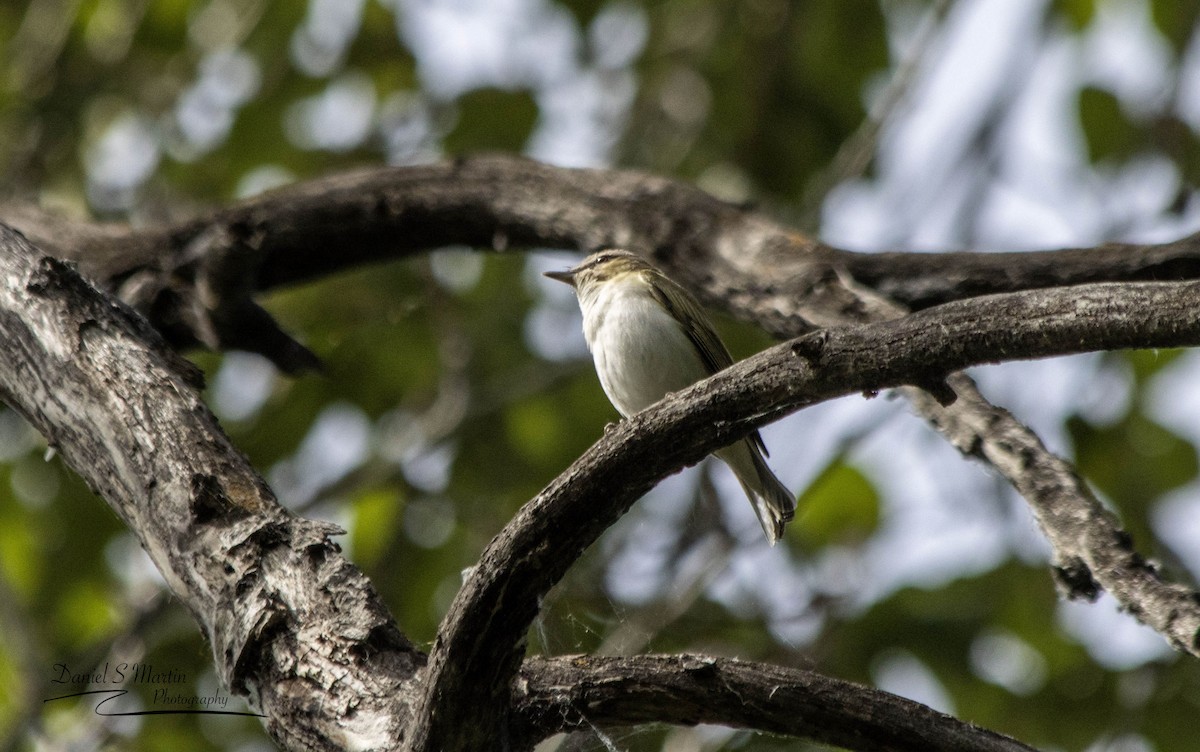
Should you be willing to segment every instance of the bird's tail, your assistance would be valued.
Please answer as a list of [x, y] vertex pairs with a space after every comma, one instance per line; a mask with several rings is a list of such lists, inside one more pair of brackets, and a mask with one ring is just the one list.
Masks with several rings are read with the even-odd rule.
[[752, 505], [769, 542], [772, 546], [783, 536], [785, 524], [793, 519], [796, 506], [796, 498], [771, 471], [757, 446], [747, 440], [716, 452], [718, 457], [727, 463], [734, 472]]

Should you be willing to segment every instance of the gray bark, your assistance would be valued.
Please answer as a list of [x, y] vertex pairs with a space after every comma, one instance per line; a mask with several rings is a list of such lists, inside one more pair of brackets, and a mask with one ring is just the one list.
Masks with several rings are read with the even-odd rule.
[[[1200, 343], [1196, 282], [1121, 282], [1166, 275], [1186, 281], [1198, 272], [1196, 238], [1163, 245], [1004, 255], [851, 254], [807, 239], [745, 207], [731, 206], [674, 181], [628, 172], [563, 170], [503, 157], [443, 165], [378, 170], [296, 185], [177, 224], [141, 229], [52, 221], [34, 210], [2, 211], [58, 256], [75, 259], [93, 281], [133, 302], [173, 343], [258, 349], [288, 368], [310, 367], [313, 361], [253, 304], [253, 293], [343, 268], [452, 243], [487, 245], [627, 246], [648, 253], [703, 297], [790, 340], [619, 424], [523, 509], [490, 545], [446, 617], [428, 661], [407, 642], [363, 577], [328, 540], [331, 528], [288, 515], [223, 434], [196, 394], [189, 369], [140, 317], [4, 230], [0, 330], [8, 357], [0, 369], [2, 395], [34, 423], [133, 529], [206, 634], [226, 685], [264, 709], [272, 735], [288, 748], [337, 748], [385, 738], [384, 747], [430, 750], [481, 749], [508, 740], [519, 747], [557, 729], [533, 722], [512, 695], [518, 673], [535, 687], [539, 672], [563, 667], [523, 660], [523, 638], [543, 595], [598, 535], [659, 479], [768, 421], [826, 398], [898, 387], [956, 447], [993, 465], [1029, 500], [1055, 550], [1057, 571], [1068, 595], [1091, 597], [1102, 587], [1182, 650], [1197, 654], [1197, 594], [1161, 580], [1070, 467], [1008, 413], [989, 404], [957, 370], [978, 363], [1114, 348], [1190, 346]], [[789, 722], [789, 708], [783, 705], [763, 708], [762, 729]], [[832, 740], [830, 727], [800, 724], [786, 732]], [[845, 730], [862, 721], [825, 709]], [[942, 748], [929, 739], [902, 749]], [[941, 305], [909, 315], [906, 306]], [[579, 693], [594, 679], [579, 675]]]
[[286, 749], [341, 749], [354, 740], [375, 739], [384, 748], [400, 736], [412, 690], [405, 690], [425, 658], [403, 637], [364, 575], [341, 555], [329, 536], [339, 531], [327, 524], [294, 517], [279, 505], [261, 478], [224, 434], [197, 392], [199, 373], [175, 355], [140, 316], [91, 287], [65, 263], [42, 255], [19, 235], [0, 224], [0, 337], [6, 357], [0, 358], [0, 396], [33, 424], [134, 532], [176, 596], [189, 609], [212, 648], [214, 661], [225, 686], [265, 713], [268, 730]]
[[[822, 400], [920, 383], [974, 364], [1134, 346], [1186, 346], [1200, 343], [1200, 282], [1104, 284], [1031, 291], [959, 301], [884, 322], [822, 330], [770, 348], [619, 423], [523, 509], [489, 545], [445, 617], [430, 657], [424, 699], [417, 712], [414, 750], [467, 749], [497, 735], [509, 724], [507, 701], [497, 689], [510, 683], [523, 651], [523, 638], [537, 612], [540, 599], [587, 547], [659, 479], [764, 424]], [[1042, 520], [1061, 560], [1100, 561], [1095, 574], [1136, 607], [1139, 618], [1162, 632], [1177, 648], [1199, 656], [1200, 609], [1195, 591], [1164, 581], [1132, 548], [1111, 514], [1100, 508], [1080, 514], [1075, 499], [1057, 495], [1061, 477], [1043, 478], [1035, 466], [1030, 481], [1056, 489], [1045, 496]], [[1015, 421], [987, 428], [999, 445]], [[1007, 453], [1027, 464], [1018, 435]], [[949, 388], [959, 388], [962, 377], [953, 377]]]
[[[199, 377], [135, 312], [90, 286], [71, 267], [38, 251], [17, 233], [0, 224], [0, 337], [7, 357], [0, 360], [0, 396], [29, 420], [137, 535], [172, 590], [193, 615], [212, 648], [215, 665], [226, 687], [263, 712], [268, 732], [285, 749], [420, 748], [425, 735], [416, 709], [424, 697], [435, 697], [423, 656], [400, 632], [366, 579], [328, 539], [337, 529], [288, 514], [224, 434], [198, 395]], [[816, 739], [844, 740], [849, 749], [930, 749], [954, 739], [953, 748], [988, 751], [1027, 749], [1015, 741], [928, 710], [896, 696], [803, 672], [696, 657], [652, 657], [626, 664], [531, 660], [516, 686], [511, 680], [521, 654], [510, 644], [498, 690], [505, 695], [499, 714], [491, 703], [446, 742], [444, 749], [526, 748], [542, 737], [577, 727], [583, 707], [605, 724], [718, 721]], [[618, 671], [624, 671], [625, 698], [667, 696], [701, 706], [707, 693], [717, 702], [704, 712], [682, 714], [654, 703], [619, 702], [602, 697]], [[776, 694], [740, 710], [722, 710], [721, 692], [763, 693], [770, 684]], [[516, 536], [545, 533], [528, 513], [508, 529]], [[609, 463], [630, 451], [605, 439], [595, 449]], [[571, 468], [564, 477], [583, 478], [585, 487], [598, 481], [587, 463]], [[527, 590], [526, 571], [504, 578]], [[796, 693], [802, 694], [807, 713], [796, 715]], [[446, 708], [463, 708], [454, 698], [443, 698]], [[486, 558], [476, 572], [489, 571]], [[513, 619], [532, 618], [517, 610]], [[533, 587], [549, 586], [539, 577]]]
[[[545, 728], [582, 729], [637, 723], [712, 724], [755, 729], [777, 735], [803, 735], [815, 741], [844, 748], [892, 752], [911, 749], [952, 750], [959, 752], [1032, 752], [1032, 748], [1011, 739], [962, 722], [915, 702], [808, 671], [706, 656], [681, 655], [673, 656], [646, 655], [629, 657], [568, 656], [526, 661], [514, 691], [515, 735], [543, 736]], [[789, 709], [785, 715], [774, 711], [781, 706]]]

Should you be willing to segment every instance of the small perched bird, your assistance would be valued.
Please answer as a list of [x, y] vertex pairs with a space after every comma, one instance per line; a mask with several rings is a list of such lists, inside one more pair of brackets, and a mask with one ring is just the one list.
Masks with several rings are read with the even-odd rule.
[[[733, 360], [698, 302], [684, 289], [642, 258], [624, 250], [601, 250], [566, 272], [547, 272], [545, 276], [573, 286], [582, 310], [584, 334], [603, 389], [619, 412], [627, 418], [656, 402], [669, 393], [685, 388], [731, 365]], [[758, 432], [751, 433], [747, 438], [713, 453], [732, 469], [750, 500], [770, 543], [774, 545], [783, 533], [785, 523], [793, 518], [796, 499], [771, 471], [764, 460], [766, 449]]]

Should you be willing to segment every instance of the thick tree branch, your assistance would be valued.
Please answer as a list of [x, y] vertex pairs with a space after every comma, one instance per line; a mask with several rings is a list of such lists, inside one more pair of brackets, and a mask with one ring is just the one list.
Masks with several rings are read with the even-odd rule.
[[[1200, 282], [1106, 284], [1008, 294], [955, 302], [889, 321], [824, 330], [768, 349], [618, 424], [522, 510], [490, 544], [446, 616], [430, 656], [425, 693], [410, 748], [421, 751], [474, 749], [489, 739], [500, 739], [509, 725], [508, 688], [520, 663], [525, 633], [537, 613], [540, 599], [584, 550], [660, 477], [692, 463], [757, 427], [816, 402], [840, 396], [926, 382], [979, 363], [1132, 347], [1171, 347], [1200, 345]], [[1111, 586], [1126, 607], [1167, 636], [1178, 648], [1199, 656], [1200, 600], [1189, 589], [1164, 582], [1129, 546], [1112, 514], [1098, 506], [1052, 495], [1041, 517], [1060, 562], [1085, 562], [1102, 586]]]
[[[179, 224], [135, 231], [104, 225], [52, 222], [32, 209], [11, 210], [16, 221], [64, 256], [76, 258], [93, 277], [117, 286], [177, 342], [203, 341], [214, 347], [236, 346], [263, 352], [289, 371], [315, 365], [313, 355], [282, 333], [249, 297], [254, 290], [301, 280], [361, 263], [454, 243], [503, 248], [511, 244], [592, 247], [620, 245], [646, 250], [710, 301], [760, 325], [780, 337], [793, 337], [813, 327], [897, 317], [905, 308], [987, 293], [1102, 281], [1186, 279], [1200, 274], [1200, 235], [1161, 245], [1109, 245], [1098, 248], [1009, 254], [852, 253], [822, 245], [745, 208], [721, 202], [691, 186], [631, 171], [561, 169], [510, 157], [489, 157], [431, 166], [382, 169], [310, 181], [244, 201]], [[1078, 513], [1094, 514], [1099, 505], [1068, 463], [1048, 452], [1034, 433], [984, 399], [967, 378], [953, 377], [958, 403], [948, 407], [915, 390], [907, 392], [919, 412], [963, 451], [995, 466], [1041, 512], [1069, 497]], [[1060, 563], [1071, 593], [1094, 592], [1095, 582], [1079, 561]]]
[[23, 414], [133, 530], [177, 597], [189, 608], [208, 640], [224, 685], [262, 709], [273, 737], [286, 748], [310, 750], [387, 745], [401, 733], [411, 702], [411, 682], [425, 658], [403, 638], [365, 577], [328, 541], [333, 525], [296, 518], [281, 507], [244, 457], [230, 444], [197, 392], [198, 373], [179, 359], [141, 318], [99, 293], [62, 262], [42, 255], [19, 235], [0, 224], [0, 336], [6, 355], [0, 359], [0, 398]]
[[[1161, 245], [1107, 245], [1099, 248], [1012, 254], [851, 253], [819, 244], [753, 211], [716, 200], [694, 187], [641, 173], [607, 170], [567, 170], [509, 157], [490, 157], [432, 166], [384, 169], [311, 181], [257, 197], [178, 225], [135, 231], [72, 223], [60, 229], [29, 214], [17, 218], [64, 254], [75, 257], [96, 277], [121, 286], [160, 327], [177, 334], [174, 341], [202, 340], [214, 346], [238, 346], [263, 352], [289, 371], [314, 365], [311, 354], [277, 329], [248, 296], [254, 289], [298, 281], [360, 263], [453, 243], [506, 247], [510, 244], [591, 247], [621, 245], [646, 250], [709, 301], [786, 338], [813, 328], [897, 317], [905, 308], [986, 293], [1097, 281], [1190, 278], [1200, 274], [1200, 235]], [[994, 465], [1030, 502], [1040, 516], [1069, 497], [1077, 514], [1095, 514], [1101, 507], [1068, 463], [1048, 452], [1035, 434], [981, 396], [968, 378], [955, 376], [954, 389], [961, 399], [951, 407], [929, 399], [927, 392], [907, 392], [917, 410], [962, 451]], [[1078, 560], [1059, 562], [1070, 593], [1094, 593], [1095, 579]], [[224, 289], [219, 280], [236, 280], [235, 289]]]
[[189, 275], [200, 238], [210, 254], [253, 255], [259, 290], [311, 279], [356, 265], [454, 244], [503, 249], [513, 246], [595, 248], [613, 244], [652, 252], [666, 265], [682, 272], [691, 262], [719, 256], [730, 260], [781, 254], [796, 264], [788, 277], [756, 276], [748, 267], [741, 270], [760, 283], [756, 289], [795, 294], [826, 279], [831, 269], [847, 270], [857, 281], [912, 309], [983, 294], [1092, 282], [1188, 279], [1200, 276], [1200, 234], [1159, 245], [1111, 244], [1095, 248], [1013, 253], [859, 253], [830, 247], [772, 221], [755, 210], [725, 203], [690, 185], [634, 171], [556, 168], [512, 156], [486, 156], [433, 165], [374, 169], [303, 182], [222, 207], [178, 223], [135, 229], [119, 225], [67, 222], [25, 205], [0, 207], [0, 218], [19, 228], [45, 250], [79, 262], [83, 271], [102, 284], [113, 284], [146, 270]]
[[[914, 307], [995, 290], [1018, 290], [1080, 281], [1194, 277], [1197, 273], [1197, 238], [1159, 246], [1112, 246], [1101, 249], [1019, 254], [851, 254], [816, 243], [750, 210], [723, 203], [687, 186], [639, 173], [558, 169], [511, 158], [486, 158], [445, 165], [372, 171], [305, 183], [218, 210], [185, 223], [137, 231], [75, 222], [63, 229], [32, 214], [15, 220], [64, 255], [76, 258], [91, 276], [135, 301], [166, 332], [183, 331], [176, 341], [199, 340], [206, 324], [217, 347], [232, 346], [237, 333], [221, 323], [238, 320], [253, 291], [313, 277], [346, 267], [451, 243], [483, 245], [629, 246], [653, 253], [663, 265], [707, 299], [785, 338], [819, 327], [900, 317], [904, 310], [878, 294], [881, 290]], [[926, 390], [906, 389], [917, 408], [959, 448], [994, 465], [1030, 500], [1049, 533], [1057, 520], [1107, 520], [1110, 526], [1077, 547], [1094, 553], [1075, 557], [1067, 536], [1056, 542], [1062, 580], [1073, 594], [1094, 594], [1096, 584], [1123, 583], [1122, 566], [1133, 562], [1132, 590], [1115, 594], [1132, 610], [1161, 584], [1148, 566], [1129, 551], [1119, 530], [1067, 463], [1048, 452], [1032, 432], [978, 395], [969, 379], [928, 368], [923, 376], [910, 378]], [[266, 353], [285, 366], [305, 364], [290, 340], [265, 345], [280, 333], [267, 322], [263, 336], [243, 346]], [[1178, 622], [1161, 626], [1174, 642], [1186, 646], [1191, 639], [1190, 608]], [[944, 377], [959, 399], [948, 407], [930, 398], [928, 389], [945, 399]], [[1094, 554], [1112, 539], [1119, 543], [1113, 556]], [[1175, 601], [1171, 592], [1150, 610]]]
[[1012, 739], [966, 723], [895, 695], [811, 672], [772, 665], [689, 655], [668, 656], [604, 657], [582, 655], [528, 660], [522, 668], [512, 699], [519, 738], [537, 740], [557, 732], [655, 722], [679, 725], [717, 724], [803, 738], [848, 749], [878, 752], [1029, 752], [1033, 749]]
[[[265, 711], [269, 731], [282, 746], [295, 749], [394, 748], [412, 723], [413, 692], [418, 692], [424, 656], [402, 637], [363, 577], [329, 542], [330, 526], [293, 517], [277, 505], [266, 486], [224, 436], [195, 391], [196, 374], [138, 317], [92, 288], [63, 263], [42, 255], [19, 235], [0, 225], [0, 337], [6, 344], [6, 358], [0, 361], [0, 395], [38, 427], [136, 533], [175, 593], [192, 612], [211, 644], [224, 684]], [[631, 681], [644, 695], [658, 687], [678, 701], [702, 704], [705, 693], [734, 693], [747, 701], [739, 710], [699, 710], [690, 721], [675, 702], [672, 710], [603, 698], [618, 665], [535, 661], [524, 669], [527, 686], [536, 688], [521, 703], [515, 736], [522, 747], [555, 730], [544, 724], [555, 703], [565, 700], [597, 714], [597, 722], [627, 725], [651, 719], [667, 722], [726, 721], [737, 724], [762, 722], [764, 729], [819, 739], [839, 739], [853, 749], [876, 749], [883, 740], [901, 749], [926, 749], [931, 740], [957, 739], [963, 749], [1023, 749], [1019, 745], [892, 696], [809, 674], [714, 659], [660, 658], [631, 666]], [[808, 720], [800, 724], [783, 719], [802, 707]], [[832, 688], [841, 693], [822, 699], [813, 694]], [[564, 679], [580, 684], [563, 697]], [[539, 686], [560, 694], [539, 695]]]
[[1162, 281], [1200, 278], [1200, 232], [1175, 241], [1161, 244], [1108, 243], [1097, 247], [1043, 251], [996, 253], [957, 252], [943, 253], [842, 253], [839, 260], [856, 280], [893, 300], [915, 309], [966, 297], [1019, 290], [1113, 281]]
[[[1099, 248], [1012, 254], [851, 253], [817, 243], [748, 209], [721, 202], [686, 184], [628, 171], [560, 169], [510, 157], [489, 157], [431, 166], [383, 169], [307, 182], [247, 200], [177, 225], [133, 231], [110, 226], [49, 222], [27, 209], [15, 219], [64, 255], [76, 258], [96, 278], [117, 285], [177, 341], [203, 340], [213, 346], [238, 346], [263, 352], [289, 370], [313, 366], [312, 355], [277, 329], [248, 298], [253, 290], [301, 280], [353, 265], [453, 243], [506, 247], [511, 244], [592, 247], [622, 245], [654, 252], [657, 259], [711, 302], [756, 323], [780, 337], [793, 337], [813, 327], [897, 317], [905, 310], [877, 293], [913, 307], [985, 293], [1100, 281], [1192, 278], [1200, 273], [1200, 235], [1161, 245], [1108, 245]], [[990, 405], [965, 377], [953, 377], [959, 402], [946, 408], [921, 392], [908, 392], [918, 411], [962, 450], [995, 466], [1039, 510], [1074, 496], [1073, 508], [1092, 514], [1099, 506], [1069, 464], [1048, 452], [1037, 437], [1005, 411]], [[1061, 563], [1072, 592], [1087, 593], [1095, 583], [1078, 561]], [[235, 279], [234, 290], [218, 283]]]

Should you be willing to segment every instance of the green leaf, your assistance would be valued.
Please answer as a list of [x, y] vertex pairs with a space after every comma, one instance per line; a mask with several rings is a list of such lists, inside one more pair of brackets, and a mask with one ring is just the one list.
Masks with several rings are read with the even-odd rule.
[[386, 551], [392, 539], [401, 504], [400, 491], [396, 488], [374, 489], [361, 494], [353, 502], [354, 523], [350, 532], [350, 539], [355, 561], [361, 566], [370, 567], [377, 563]]
[[1178, 55], [1182, 55], [1196, 32], [1198, 22], [1200, 22], [1200, 4], [1192, 0], [1153, 0], [1150, 8], [1153, 21], [1158, 29], [1171, 44]]
[[71, 584], [58, 604], [56, 621], [63, 636], [69, 643], [78, 648], [93, 644], [110, 634], [119, 621], [112, 594], [102, 582], [89, 579], [81, 579]]
[[1089, 158], [1094, 163], [1106, 160], [1124, 160], [1131, 156], [1141, 145], [1143, 140], [1140, 129], [1126, 116], [1117, 97], [1108, 91], [1092, 87], [1081, 89], [1079, 96], [1079, 107], [1080, 123], [1087, 141]]
[[605, 0], [564, 0], [561, 4], [565, 6], [575, 17], [581, 26], [585, 26], [593, 21], [595, 17], [605, 5], [610, 4]]
[[526, 91], [510, 92], [489, 88], [470, 92], [457, 99], [458, 121], [454, 129], [445, 139], [445, 146], [448, 152], [454, 154], [495, 150], [518, 152], [522, 150], [537, 120], [538, 108], [531, 95]]
[[565, 440], [569, 429], [563, 420], [564, 415], [556, 400], [546, 397], [539, 397], [519, 403], [505, 413], [504, 420], [505, 429], [511, 446], [532, 463], [540, 465], [553, 465], [560, 458], [560, 448]]
[[1060, 15], [1066, 18], [1077, 31], [1086, 28], [1093, 20], [1096, 10], [1095, 0], [1056, 0], [1053, 7]]
[[816, 547], [834, 544], [857, 544], [870, 536], [878, 526], [880, 514], [878, 493], [869, 480], [857, 469], [847, 464], [839, 457], [823, 470], [799, 498], [798, 518], [793, 527], [803, 539], [805, 546]]
[[1144, 349], [1124, 351], [1112, 354], [1114, 357], [1123, 358], [1133, 367], [1135, 380], [1140, 386], [1186, 351], [1182, 349], [1157, 349], [1153, 350]]
[[22, 596], [32, 596], [41, 578], [42, 557], [38, 556], [39, 546], [32, 521], [17, 509], [18, 513], [4, 516], [0, 529], [0, 574], [7, 582], [12, 591]]
[[1198, 468], [1197, 450], [1187, 441], [1136, 411], [1112, 426], [1094, 426], [1078, 416], [1069, 419], [1066, 426], [1074, 442], [1076, 461], [1080, 471], [1118, 506], [1129, 529], [1139, 539], [1150, 539], [1150, 532], [1145, 526], [1145, 511], [1149, 504], [1169, 491], [1181, 487], [1197, 477]]

